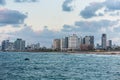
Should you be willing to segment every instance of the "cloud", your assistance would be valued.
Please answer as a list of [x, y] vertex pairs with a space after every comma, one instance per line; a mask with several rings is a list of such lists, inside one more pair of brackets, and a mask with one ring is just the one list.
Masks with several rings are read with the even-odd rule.
[[64, 26], [63, 24], [63, 28], [62, 31], [64, 32], [68, 32], [72, 31], [73, 27], [70, 25], [65, 24]]
[[5, 5], [6, 3], [6, 1], [4, 0], [0, 0], [0, 5]]
[[24, 14], [19, 12], [20, 11], [12, 10], [4, 9], [0, 9], [0, 26], [8, 25], [12, 25], [23, 24], [25, 19], [26, 18], [28, 17]]
[[19, 3], [26, 2], [38, 2], [38, 0], [15, 0], [15, 2]]
[[71, 31], [80, 32], [86, 33], [87, 32], [93, 33], [98, 32], [101, 28], [105, 27], [103, 28], [107, 28], [115, 25], [119, 22], [115, 21], [103, 20], [99, 21], [76, 21], [74, 26], [66, 25], [64, 25], [62, 31], [71, 32]]
[[[113, 21], [109, 20], [101, 20], [99, 21], [76, 21], [74, 25], [66, 25], [68, 24], [63, 25], [63, 29], [60, 31], [73, 34], [74, 33], [79, 35], [77, 36], [82, 36], [83, 37], [87, 35], [90, 36], [88, 35], [93, 35], [95, 38], [95, 43], [99, 43], [101, 39], [99, 38], [101, 38], [101, 34], [104, 33], [106, 33], [108, 35], [108, 39], [112, 39], [112, 38], [120, 36], [120, 31], [119, 33], [120, 27], [116, 27], [117, 26], [119, 25], [120, 26], [119, 24], [120, 22], [117, 20]], [[115, 43], [117, 42], [113, 40], [113, 43]], [[112, 27], [113, 31], [111, 29]]]
[[85, 9], [80, 12], [80, 15], [84, 18], [90, 18], [96, 16], [97, 16], [95, 12], [100, 9], [102, 8], [103, 4], [99, 3], [94, 3], [90, 4], [90, 5], [85, 7]]
[[120, 10], [120, 0], [106, 0], [104, 3], [107, 9], [110, 10], [115, 11], [116, 10]]
[[24, 28], [18, 31], [14, 32], [8, 33], [8, 35], [12, 36], [12, 39], [21, 38], [25, 40], [26, 40], [27, 43], [35, 43], [40, 42], [41, 44], [41, 46], [51, 47], [53, 39], [58, 38], [60, 38], [64, 36], [65, 35], [61, 32], [57, 32], [50, 30], [49, 30], [46, 28], [45, 27], [43, 31], [37, 31], [37, 32], [33, 30], [32, 29], [30, 26], [25, 26]]
[[102, 20], [100, 21], [79, 21], [75, 22], [74, 26], [68, 25], [64, 25], [62, 30], [60, 31], [54, 31], [50, 30], [46, 27], [43, 27], [45, 28], [41, 31], [37, 31], [37, 32], [33, 30], [31, 26], [24, 26], [24, 28], [17, 30], [19, 31], [14, 31], [6, 34], [9, 35], [12, 39], [21, 38], [25, 40], [26, 40], [27, 43], [35, 43], [40, 42], [41, 44], [41, 46], [51, 47], [53, 39], [60, 38], [67, 36], [68, 36], [74, 33], [78, 34], [78, 36], [82, 36], [83, 37], [87, 35], [94, 35], [95, 37], [95, 42], [101, 41], [100, 40], [100, 39], [102, 32], [100, 32], [104, 29], [103, 28], [108, 32], [105, 33], [110, 33], [110, 36], [111, 34], [110, 38], [112, 38], [111, 36], [114, 36], [114, 37], [119, 35], [116, 35], [119, 33], [117, 32], [116, 31], [115, 35], [111, 35], [114, 34], [108, 30], [108, 28], [117, 24], [117, 21]]
[[[111, 12], [115, 15], [117, 14], [114, 14], [114, 11], [120, 11], [120, 0], [107, 0], [103, 2], [94, 2], [89, 4], [89, 6], [87, 6], [80, 12], [80, 16], [81, 16], [86, 19], [98, 16], [99, 16], [103, 15], [102, 16], [104, 15], [100, 13], [97, 15], [96, 13], [97, 11], [103, 8], [105, 8], [104, 13], [104, 14], [110, 12]], [[111, 15], [110, 14], [110, 16], [111, 16]]]
[[62, 10], [68, 12], [69, 12], [73, 10], [73, 8], [70, 4], [74, 1], [72, 0], [65, 0], [62, 6]]

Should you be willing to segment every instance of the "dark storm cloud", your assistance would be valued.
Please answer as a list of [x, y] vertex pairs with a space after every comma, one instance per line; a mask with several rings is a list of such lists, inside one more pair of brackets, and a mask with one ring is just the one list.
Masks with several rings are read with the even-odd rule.
[[62, 5], [62, 10], [64, 11], [68, 11], [69, 12], [73, 10], [73, 7], [69, 4], [71, 4], [73, 0], [65, 0], [63, 4]]
[[24, 2], [38, 2], [40, 0], [15, 0], [13, 1], [19, 3]]
[[23, 24], [25, 19], [27, 16], [26, 15], [19, 12], [20, 11], [13, 10], [3, 9], [1, 10], [0, 11], [0, 23], [1, 27], [3, 25], [10, 25]]
[[100, 16], [103, 15], [101, 16], [105, 15], [100, 13], [97, 15], [96, 12], [97, 11], [101, 9], [101, 8], [105, 7], [105, 11], [103, 12], [108, 12], [113, 11], [120, 10], [120, 0], [106, 0], [106, 1], [98, 3], [94, 2], [92, 3], [88, 6], [87, 6], [80, 12], [80, 16], [83, 16], [81, 17], [88, 19], [86, 18], [91, 18], [96, 16]]

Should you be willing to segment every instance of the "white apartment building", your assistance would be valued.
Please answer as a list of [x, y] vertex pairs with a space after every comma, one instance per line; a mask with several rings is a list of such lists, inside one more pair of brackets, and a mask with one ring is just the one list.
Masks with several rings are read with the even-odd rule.
[[77, 35], [75, 34], [71, 35], [73, 36], [69, 36], [68, 41], [68, 49], [79, 49], [79, 45], [80, 47], [79, 43], [79, 39]]

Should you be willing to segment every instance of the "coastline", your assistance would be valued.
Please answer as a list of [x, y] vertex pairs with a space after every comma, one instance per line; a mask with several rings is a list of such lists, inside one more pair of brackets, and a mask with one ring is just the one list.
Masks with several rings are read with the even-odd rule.
[[53, 52], [54, 53], [58, 53], [56, 52], [61, 53], [75, 54], [92, 54], [105, 55], [120, 55], [120, 51], [0, 51], [3, 52], [27, 52], [32, 53], [30, 52], [41, 53], [47, 53], [45, 52], [49, 53]]
[[73, 52], [67, 52], [69, 53], [73, 53], [77, 54], [75, 53], [80, 54], [92, 54], [105, 55], [120, 55], [120, 51], [100, 51], [102, 52], [94, 51], [77, 51]]

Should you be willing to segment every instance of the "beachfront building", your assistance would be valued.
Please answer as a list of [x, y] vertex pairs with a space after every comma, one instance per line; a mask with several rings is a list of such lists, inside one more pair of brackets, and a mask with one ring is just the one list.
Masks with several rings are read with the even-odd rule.
[[83, 39], [83, 44], [81, 46], [81, 50], [93, 50], [94, 48], [94, 36], [85, 36]]
[[9, 46], [9, 40], [3, 40], [2, 43], [2, 51], [7, 51], [7, 50]]
[[94, 45], [94, 36], [85, 36], [83, 40], [83, 44], [90, 45]]
[[60, 41], [61, 43], [60, 39], [54, 39], [53, 42], [53, 49], [56, 50], [60, 50]]
[[13, 42], [9, 42], [9, 44], [7, 50], [8, 51], [14, 51], [14, 43]]
[[112, 48], [112, 40], [108, 40], [108, 47]]
[[68, 37], [68, 49], [71, 50], [75, 50], [80, 49], [79, 40], [78, 36], [75, 34], [74, 34]]
[[24, 51], [25, 49], [25, 41], [21, 39], [18, 38], [14, 43], [15, 49], [17, 51]]
[[96, 49], [99, 50], [103, 49], [102, 48], [101, 45], [97, 43], [96, 45]]
[[10, 40], [3, 40], [2, 43], [2, 51], [13, 51], [14, 49], [14, 43], [9, 41]]
[[68, 49], [68, 37], [65, 37], [65, 48]]
[[33, 44], [27, 45], [27, 50], [36, 50], [40, 49], [40, 43], [35, 43], [37, 44]]
[[106, 34], [102, 34], [101, 41], [102, 50], [103, 49], [107, 49], [107, 35]]
[[61, 51], [64, 51], [65, 49], [65, 38], [62, 38], [60, 42], [60, 47]]
[[68, 37], [64, 37], [66, 38], [62, 38], [60, 42], [60, 45], [61, 51], [66, 51], [68, 48]]
[[108, 40], [107, 43], [107, 50], [112, 50], [113, 48], [112, 44], [112, 40]]

